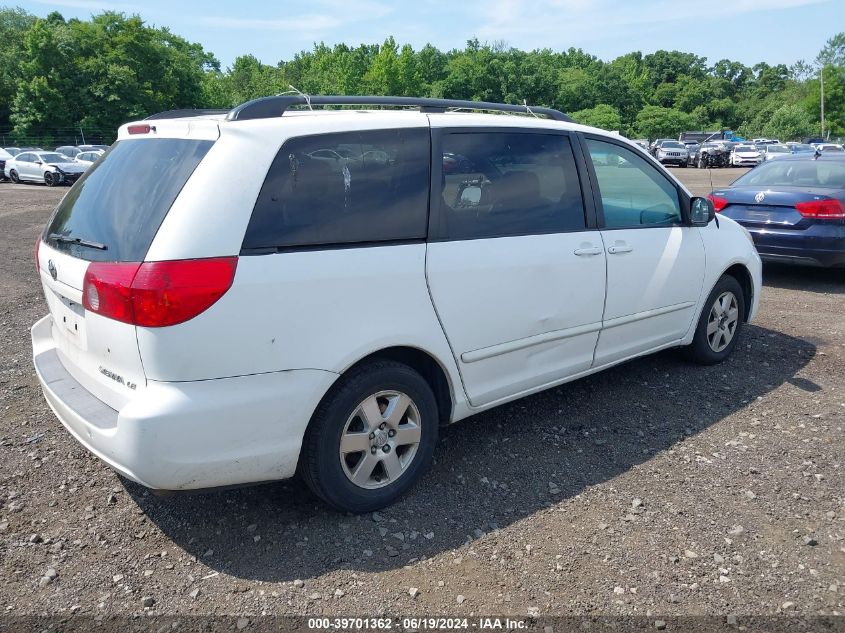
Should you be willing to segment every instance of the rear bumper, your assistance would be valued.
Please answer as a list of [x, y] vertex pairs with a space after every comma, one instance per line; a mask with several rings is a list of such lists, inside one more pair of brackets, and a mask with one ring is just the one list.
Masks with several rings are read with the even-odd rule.
[[792, 231], [784, 230], [776, 231], [756, 229], [747, 226], [762, 260], [772, 262], [779, 262], [822, 267], [845, 267], [845, 226], [823, 225], [814, 225], [803, 231]]
[[124, 476], [149, 488], [167, 490], [187, 490], [282, 479], [292, 476], [295, 472], [305, 428], [320, 399], [337, 377], [334, 373], [317, 370], [296, 370], [192, 382], [150, 382], [126, 405], [116, 412], [83, 388], [68, 372], [51, 338], [52, 317], [46, 316], [35, 324], [31, 331], [36, 372], [48, 404], [65, 427], [83, 446]]

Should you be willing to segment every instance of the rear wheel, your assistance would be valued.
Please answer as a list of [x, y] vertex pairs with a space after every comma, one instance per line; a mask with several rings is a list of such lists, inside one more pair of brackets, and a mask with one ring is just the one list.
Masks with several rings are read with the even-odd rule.
[[739, 282], [731, 275], [723, 275], [716, 284], [707, 299], [698, 322], [692, 344], [688, 347], [687, 352], [692, 360], [701, 364], [715, 364], [721, 362], [730, 355], [736, 345], [739, 332], [742, 326], [745, 307], [745, 298]]
[[361, 367], [342, 377], [317, 408], [306, 432], [300, 469], [307, 484], [324, 501], [338, 510], [360, 513], [376, 510], [392, 503], [410, 488], [430, 466], [437, 440], [439, 424], [436, 401], [429, 385], [418, 373], [406, 365], [390, 361], [380, 361]]
[[19, 177], [19, 176], [16, 170], [11, 170], [10, 173], [10, 178], [12, 182], [16, 184], [20, 182]]

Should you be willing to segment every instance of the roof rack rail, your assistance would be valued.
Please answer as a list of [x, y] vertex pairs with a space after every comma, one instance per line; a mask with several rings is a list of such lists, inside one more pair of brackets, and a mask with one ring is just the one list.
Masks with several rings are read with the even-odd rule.
[[153, 114], [145, 118], [144, 120], [153, 120], [181, 118], [207, 116], [208, 115], [215, 115], [228, 114], [230, 110], [224, 109], [176, 109]]
[[573, 122], [569, 116], [555, 109], [522, 105], [462, 100], [412, 97], [380, 96], [342, 96], [302, 95], [282, 95], [260, 98], [242, 104], [230, 110], [226, 118], [231, 121], [279, 117], [292, 107], [299, 105], [312, 106], [339, 105], [413, 107], [419, 108], [419, 112], [445, 112], [450, 109], [460, 109], [529, 114], [542, 116], [559, 121]]

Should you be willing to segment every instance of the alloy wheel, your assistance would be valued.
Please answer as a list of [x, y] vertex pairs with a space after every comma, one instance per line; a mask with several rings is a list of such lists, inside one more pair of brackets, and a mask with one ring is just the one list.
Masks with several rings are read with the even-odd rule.
[[709, 314], [707, 326], [707, 338], [709, 346], [713, 351], [718, 353], [724, 350], [734, 338], [739, 321], [738, 303], [735, 295], [731, 291], [721, 293], [712, 306]]
[[356, 486], [367, 489], [377, 489], [391, 484], [404, 475], [413, 461], [419, 447], [421, 436], [421, 418], [418, 408], [411, 398], [402, 392], [389, 390], [376, 393], [368, 397], [356, 407], [344, 426], [341, 438], [339, 455], [344, 474]]

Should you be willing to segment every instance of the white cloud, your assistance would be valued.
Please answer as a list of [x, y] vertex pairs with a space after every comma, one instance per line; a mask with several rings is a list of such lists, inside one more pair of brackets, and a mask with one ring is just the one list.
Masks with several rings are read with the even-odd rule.
[[329, 32], [351, 23], [381, 19], [394, 11], [390, 5], [374, 0], [311, 0], [311, 13], [294, 15], [276, 19], [271, 17], [259, 19], [223, 16], [203, 16], [197, 19], [201, 23], [210, 26], [235, 29], [281, 31], [295, 33], [302, 38], [319, 38]]
[[87, 9], [93, 11], [111, 11], [139, 13], [144, 8], [137, 5], [102, 1], [98, 0], [31, 0], [35, 3], [53, 6], [80, 9]]
[[220, 16], [201, 16], [198, 21], [206, 25], [233, 29], [256, 30], [289, 31], [306, 31], [313, 32], [334, 29], [341, 25], [342, 21], [332, 16], [316, 14], [309, 14], [290, 18], [280, 19], [257, 19]]
[[828, 2], [832, 0], [734, 0], [715, 3], [681, 2], [674, 0], [642, 0], [622, 2], [611, 0], [551, 0], [528, 2], [517, 0], [471, 0], [478, 14], [487, 17], [477, 28], [478, 37], [485, 40], [504, 40], [513, 45], [532, 48], [537, 40], [554, 41], [582, 46], [591, 42], [629, 36], [632, 28], [650, 30], [672, 26], [696, 33], [705, 25], [715, 27], [725, 20], [752, 13], [796, 8]]

